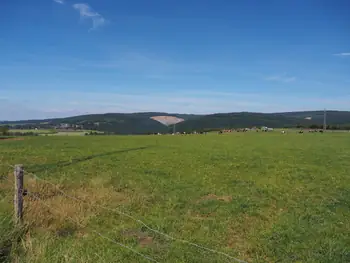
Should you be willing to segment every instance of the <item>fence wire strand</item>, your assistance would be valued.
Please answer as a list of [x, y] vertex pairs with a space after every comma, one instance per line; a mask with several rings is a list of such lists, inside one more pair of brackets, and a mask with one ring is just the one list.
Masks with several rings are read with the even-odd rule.
[[[138, 255], [151, 262], [154, 262], [159, 263], [159, 262], [152, 258], [139, 252], [136, 250], [115, 240], [104, 235], [97, 231], [92, 229], [91, 232], [92, 232], [104, 239], [109, 241], [134, 253]], [[39, 201], [45, 206], [52, 210], [56, 211], [57, 213], [61, 214], [61, 212], [57, 209], [53, 208], [53, 207], [46, 203], [42, 200], [34, 195], [30, 193], [28, 193], [28, 195]], [[75, 220], [71, 217], [66, 215], [65, 217], [71, 221], [72, 222], [78, 225], [83, 228], [87, 228], [87, 226], [85, 226], [76, 220]]]
[[[247, 263], [247, 262], [234, 257], [226, 253], [209, 248], [203, 246], [183, 239], [176, 238], [160, 231], [152, 228], [143, 221], [134, 217], [131, 215], [121, 211], [118, 209], [114, 208], [110, 208], [102, 205], [95, 204], [91, 206], [93, 206], [110, 211], [118, 213], [118, 214], [126, 217], [140, 224], [152, 232], [153, 232], [162, 236], [166, 237], [168, 239], [190, 245], [203, 250], [220, 255], [224, 256], [227, 258], [236, 262], [243, 263]], [[67, 194], [63, 191], [59, 189], [57, 185], [39, 177], [35, 174], [31, 173], [28, 173], [37, 180], [48, 183], [49, 184], [55, 187], [60, 193], [68, 198], [81, 202], [88, 204], [90, 204], [90, 203], [82, 199]]]

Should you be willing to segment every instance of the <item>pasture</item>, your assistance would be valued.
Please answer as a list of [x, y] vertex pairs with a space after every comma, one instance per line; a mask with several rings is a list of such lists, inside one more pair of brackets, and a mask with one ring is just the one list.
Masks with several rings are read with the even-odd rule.
[[87, 133], [93, 132], [100, 133], [102, 133], [101, 132], [89, 130], [63, 130], [57, 129], [59, 130], [51, 129], [36, 129], [38, 130], [32, 129], [11, 129], [10, 128], [9, 133], [13, 134], [16, 133], [23, 133], [21, 134], [31, 133], [36, 135], [45, 136], [83, 136]]
[[[350, 135], [346, 133], [309, 134], [251, 133], [218, 134], [176, 136], [47, 136], [31, 137], [16, 141], [0, 141], [0, 223], [0, 258], [15, 262], [49, 263], [54, 262], [150, 262], [138, 252], [158, 262], [237, 262], [232, 257], [248, 262], [350, 262]], [[25, 165], [25, 187], [29, 193], [25, 198], [25, 228], [19, 233], [13, 230], [12, 220], [13, 170], [10, 166], [19, 163]], [[209, 251], [179, 240], [185, 240], [220, 252]], [[10, 244], [19, 236], [23, 239], [15, 245]], [[174, 240], [155, 231], [159, 231], [178, 239]], [[36, 180], [33, 175], [48, 181]], [[135, 251], [124, 248], [121, 244], [128, 246]]]
[[9, 132], [12, 133], [26, 133], [43, 134], [49, 134], [53, 133], [53, 131], [48, 129], [10, 129]]

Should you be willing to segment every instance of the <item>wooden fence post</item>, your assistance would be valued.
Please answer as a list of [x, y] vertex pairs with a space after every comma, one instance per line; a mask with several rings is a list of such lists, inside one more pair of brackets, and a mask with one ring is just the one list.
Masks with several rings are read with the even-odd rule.
[[15, 177], [15, 189], [14, 202], [15, 216], [15, 220], [16, 224], [20, 224], [22, 223], [23, 215], [23, 180], [24, 174], [23, 165], [15, 165], [14, 175]]

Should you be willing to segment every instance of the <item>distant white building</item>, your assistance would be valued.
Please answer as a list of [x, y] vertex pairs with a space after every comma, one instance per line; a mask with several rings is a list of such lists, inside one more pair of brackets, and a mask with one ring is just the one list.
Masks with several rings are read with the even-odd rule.
[[261, 129], [263, 131], [273, 131], [273, 128], [265, 127], [267, 126], [262, 126]]
[[60, 123], [60, 128], [69, 128], [70, 126], [70, 125], [66, 123], [62, 123], [61, 125]]

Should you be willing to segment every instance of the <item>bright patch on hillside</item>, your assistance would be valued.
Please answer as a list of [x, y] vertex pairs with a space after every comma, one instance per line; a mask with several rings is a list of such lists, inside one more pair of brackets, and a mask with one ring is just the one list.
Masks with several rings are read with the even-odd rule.
[[176, 124], [184, 121], [184, 119], [175, 117], [173, 116], [153, 116], [155, 117], [151, 117], [151, 119], [155, 120], [167, 126]]

